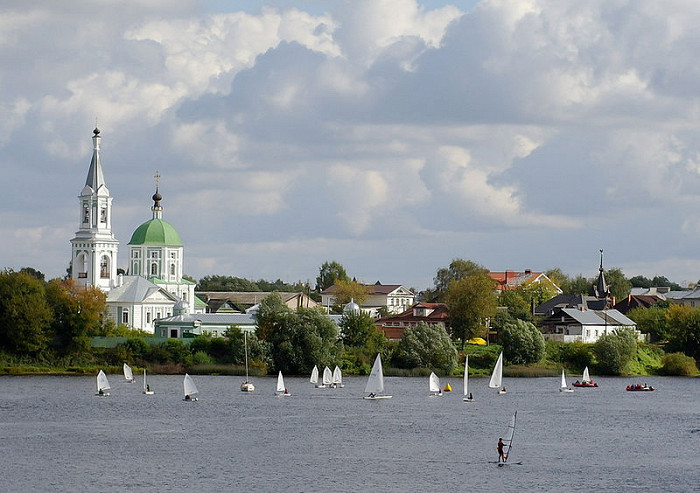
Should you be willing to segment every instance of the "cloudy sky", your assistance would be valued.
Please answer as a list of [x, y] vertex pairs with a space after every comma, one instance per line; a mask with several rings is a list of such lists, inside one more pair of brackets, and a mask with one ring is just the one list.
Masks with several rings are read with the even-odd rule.
[[155, 173], [159, 171], [165, 219], [175, 226], [185, 243], [185, 272], [196, 278], [210, 274], [313, 282], [323, 261], [336, 260], [360, 281], [404, 284], [421, 289], [431, 286], [436, 270], [456, 258], [473, 260], [492, 270], [560, 268], [569, 275], [595, 276], [602, 247], [607, 267], [621, 267], [627, 275], [665, 275], [680, 284], [700, 280], [700, 69], [698, 65], [700, 12], [696, 0], [506, 1], [375, 0], [321, 1], [22, 1], [0, 1], [0, 162], [3, 186], [0, 195], [0, 268], [36, 267], [50, 277], [63, 276], [70, 258], [70, 241], [79, 225], [78, 195], [87, 176], [96, 119], [102, 132], [102, 163], [113, 202], [114, 233], [121, 243], [119, 267], [126, 267], [127, 244], [134, 229], [150, 217]]

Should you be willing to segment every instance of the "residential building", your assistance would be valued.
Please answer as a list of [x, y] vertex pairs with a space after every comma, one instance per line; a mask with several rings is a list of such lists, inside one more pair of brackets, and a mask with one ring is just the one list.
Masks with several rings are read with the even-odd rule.
[[[203, 291], [194, 294], [205, 303], [207, 313], [242, 313], [247, 311], [257, 305], [273, 292], [229, 292]], [[313, 308], [320, 305], [304, 293], [300, 292], [277, 292], [281, 297], [286, 306], [292, 309], [303, 308]]]
[[542, 285], [546, 287], [556, 294], [563, 294], [562, 290], [545, 274], [527, 269], [522, 272], [508, 270], [501, 272], [495, 272], [489, 271], [488, 275], [493, 279], [496, 284], [496, 289], [498, 293], [509, 290], [514, 290], [525, 286]]
[[440, 326], [446, 329], [449, 323], [449, 313], [447, 307], [444, 303], [430, 303], [420, 302], [404, 312], [394, 316], [378, 318], [375, 322], [378, 329], [381, 330], [388, 339], [397, 340], [401, 339], [406, 328], [411, 327], [416, 327], [421, 321], [431, 326]]
[[[359, 304], [361, 310], [376, 318], [381, 314], [384, 309], [387, 314], [398, 314], [403, 312], [412, 307], [415, 302], [415, 294], [407, 288], [402, 285], [397, 284], [383, 285], [378, 280], [376, 284], [364, 285], [368, 298]], [[336, 304], [336, 296], [340, 287], [335, 284], [321, 292], [322, 301], [322, 305], [327, 308]]]
[[540, 322], [540, 327], [545, 339], [563, 342], [572, 342], [595, 343], [601, 336], [613, 333], [616, 329], [629, 328], [634, 330], [638, 339], [643, 340], [641, 334], [636, 328], [636, 323], [615, 309], [605, 310], [592, 310], [573, 308], [560, 308]]

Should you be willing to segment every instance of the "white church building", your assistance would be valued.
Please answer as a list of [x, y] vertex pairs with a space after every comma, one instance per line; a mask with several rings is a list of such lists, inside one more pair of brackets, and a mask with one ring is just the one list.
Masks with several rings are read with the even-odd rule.
[[93, 132], [93, 154], [86, 182], [79, 196], [80, 211], [79, 228], [72, 240], [71, 278], [84, 286], [95, 286], [107, 293], [107, 304], [108, 316], [116, 323], [153, 333], [156, 319], [173, 316], [176, 304], [180, 313], [204, 313], [206, 305], [194, 295], [195, 284], [183, 278], [184, 246], [175, 228], [163, 219], [162, 197], [156, 184], [156, 191], [153, 197], [152, 218], [139, 226], [134, 232], [129, 243], [129, 266], [127, 275], [117, 275], [118, 242], [112, 232], [112, 197], [106, 185], [100, 158], [100, 131], [96, 128]]

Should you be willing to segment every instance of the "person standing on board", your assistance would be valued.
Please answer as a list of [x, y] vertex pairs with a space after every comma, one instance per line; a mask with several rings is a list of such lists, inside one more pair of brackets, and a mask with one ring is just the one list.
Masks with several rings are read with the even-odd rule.
[[499, 438], [498, 445], [497, 443], [497, 448], [499, 456], [499, 462], [503, 461], [504, 462], [505, 462], [504, 449], [503, 451], [504, 445], [502, 438]]

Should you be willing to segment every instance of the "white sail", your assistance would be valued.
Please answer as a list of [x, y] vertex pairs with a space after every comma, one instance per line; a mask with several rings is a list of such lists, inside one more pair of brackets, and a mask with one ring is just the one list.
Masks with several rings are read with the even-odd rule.
[[568, 387], [566, 382], [565, 373], [564, 369], [562, 369], [561, 379], [561, 383], [560, 387], [562, 388], [566, 388]]
[[97, 376], [96, 383], [96, 388], [98, 392], [107, 390], [111, 388], [105, 373], [101, 370], [100, 370]]
[[249, 377], [248, 356], [247, 349], [247, 333], [248, 332], [244, 331], [244, 344], [245, 358], [246, 378], [244, 382], [240, 385], [241, 391], [248, 392], [253, 392], [255, 388], [253, 384], [250, 382]]
[[313, 368], [312, 373], [311, 371], [310, 383], [315, 384], [319, 383], [318, 382], [319, 372], [317, 367], [316, 364]]
[[587, 383], [591, 381], [590, 379], [588, 367], [586, 366], [583, 373], [582, 380], [583, 383]]
[[384, 381], [382, 365], [379, 353], [376, 358], [367, 382], [365, 389], [365, 393], [379, 393], [384, 391]]
[[147, 384], [147, 380], [146, 369], [144, 369], [143, 376], [143, 393], [147, 395], [153, 395], [154, 391], [151, 390], [149, 385]]
[[503, 360], [503, 352], [501, 352], [494, 368], [489, 384], [489, 388], [500, 388], [502, 385]]
[[337, 387], [342, 387], [342, 373], [341, 369], [337, 366], [335, 366], [335, 368], [333, 372], [332, 381], [333, 385]]
[[130, 382], [134, 380], [133, 373], [131, 368], [128, 364], [124, 363], [123, 366], [123, 371], [125, 379], [125, 380]]
[[469, 395], [468, 390], [468, 356], [466, 356], [465, 363], [464, 371], [463, 388], [463, 394], [466, 398]]
[[516, 423], [517, 411], [515, 411], [511, 419], [508, 429], [507, 439], [504, 442], [504, 462], [507, 461], [510, 449], [511, 449], [514, 435], [515, 427]]
[[440, 384], [440, 382], [438, 376], [433, 372], [432, 371], [429, 378], [429, 382], [430, 392], [432, 392], [439, 393], [441, 389]]
[[330, 386], [332, 382], [332, 373], [330, 369], [326, 366], [324, 369], [323, 374], [323, 384], [327, 386]]
[[285, 390], [285, 386], [283, 376], [281, 371], [279, 371], [277, 381], [277, 389], [276, 387], [277, 392], [284, 392]]
[[184, 395], [192, 397], [198, 393], [197, 388], [192, 378], [186, 372], [184, 379], [183, 385], [184, 389]]

